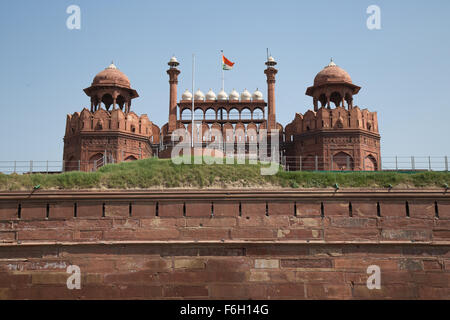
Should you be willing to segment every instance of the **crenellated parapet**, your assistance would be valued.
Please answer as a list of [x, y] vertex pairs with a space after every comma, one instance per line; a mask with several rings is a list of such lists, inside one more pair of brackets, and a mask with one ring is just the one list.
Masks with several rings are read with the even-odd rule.
[[158, 126], [151, 122], [146, 114], [139, 116], [132, 112], [125, 114], [121, 109], [116, 109], [109, 111], [102, 109], [92, 112], [85, 108], [81, 112], [77, 112], [67, 115], [66, 132], [66, 137], [70, 137], [82, 133], [86, 133], [95, 132], [99, 133], [104, 132], [129, 133], [148, 138], [151, 142], [156, 144], [159, 143], [160, 130]]
[[377, 112], [372, 112], [367, 109], [360, 109], [357, 105], [349, 110], [342, 107], [337, 107], [333, 109], [322, 107], [317, 111], [309, 110], [304, 114], [296, 113], [294, 120], [285, 127], [286, 141], [290, 141], [291, 136], [320, 130], [351, 129], [363, 130], [371, 133], [378, 134], [378, 129]]

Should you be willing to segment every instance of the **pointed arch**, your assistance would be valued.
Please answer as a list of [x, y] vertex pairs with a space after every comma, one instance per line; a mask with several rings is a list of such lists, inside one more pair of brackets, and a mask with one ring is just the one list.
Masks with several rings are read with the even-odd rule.
[[331, 170], [342, 171], [353, 171], [354, 169], [354, 161], [352, 156], [345, 152], [341, 151], [333, 155], [333, 161]]
[[377, 162], [374, 156], [370, 155], [367, 155], [364, 161], [364, 169], [362, 170], [369, 171], [378, 171], [378, 167]]

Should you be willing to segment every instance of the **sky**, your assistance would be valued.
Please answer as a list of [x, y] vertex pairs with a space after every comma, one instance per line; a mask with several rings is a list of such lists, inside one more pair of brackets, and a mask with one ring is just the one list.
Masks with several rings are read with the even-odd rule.
[[[167, 71], [169, 58], [174, 54], [180, 63], [178, 100], [184, 90], [191, 88], [192, 54], [196, 57], [195, 86], [205, 93], [211, 88], [217, 93], [221, 87], [220, 50], [224, 50], [226, 57], [236, 63], [234, 69], [225, 73], [225, 89], [228, 93], [234, 88], [240, 92], [247, 88], [251, 93], [258, 87], [267, 98], [265, 73], [266, 47], [277, 61], [276, 104], [277, 121], [284, 126], [293, 120], [296, 113], [303, 113], [312, 108], [312, 98], [305, 95], [306, 88], [312, 85], [314, 77], [333, 58], [335, 63], [349, 73], [354, 83], [363, 88], [354, 98], [354, 104], [378, 113], [382, 156], [450, 156], [449, 122], [450, 64], [450, 0], [409, 1], [357, 0], [277, 1], [193, 0], [189, 1], [87, 0], [50, 0], [32, 1], [16, 0], [0, 2], [0, 109], [0, 161], [15, 160], [62, 160], [66, 115], [90, 106], [90, 101], [82, 89], [89, 87], [95, 75], [114, 61], [117, 67], [129, 77], [132, 87], [138, 91], [140, 97], [132, 101], [132, 110], [138, 114], [145, 114], [161, 128], [168, 120], [169, 88]], [[368, 30], [366, 22], [370, 15], [366, 11], [369, 5], [378, 5], [381, 11], [381, 30]], [[71, 5], [79, 6], [81, 14], [80, 29], [67, 29], [66, 21], [70, 15], [65, 10]]]

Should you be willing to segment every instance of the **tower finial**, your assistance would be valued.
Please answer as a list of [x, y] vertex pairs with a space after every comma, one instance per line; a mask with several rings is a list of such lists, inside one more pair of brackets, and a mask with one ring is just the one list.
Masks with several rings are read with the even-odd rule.
[[114, 64], [113, 60], [112, 59], [111, 64], [105, 69], [117, 69], [117, 68]]
[[329, 65], [328, 63], [327, 67], [332, 67], [337, 65], [334, 63], [332, 56], [330, 59]]

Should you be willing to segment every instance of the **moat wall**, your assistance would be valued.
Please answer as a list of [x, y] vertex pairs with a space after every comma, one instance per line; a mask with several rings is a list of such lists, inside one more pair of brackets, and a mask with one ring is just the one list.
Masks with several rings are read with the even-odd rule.
[[[0, 299], [84, 299], [135, 298], [154, 299], [205, 298], [260, 299], [393, 299], [450, 299], [450, 195], [441, 191], [346, 191], [315, 190], [307, 192], [281, 191], [76, 192], [0, 193]], [[66, 270], [69, 265], [78, 265], [81, 272], [81, 289], [68, 290], [66, 283], [69, 275]], [[371, 265], [378, 265], [381, 271], [381, 289], [368, 289], [366, 283], [369, 276], [366, 269]]]

